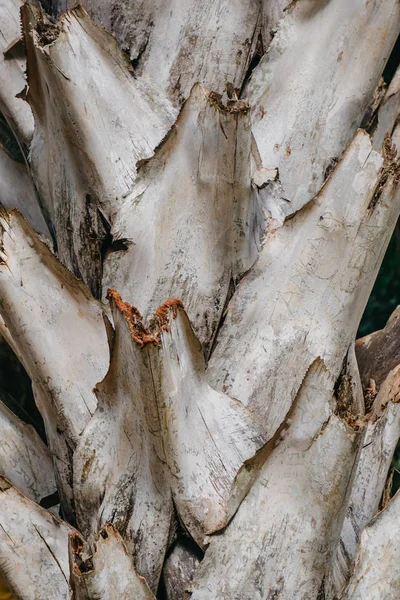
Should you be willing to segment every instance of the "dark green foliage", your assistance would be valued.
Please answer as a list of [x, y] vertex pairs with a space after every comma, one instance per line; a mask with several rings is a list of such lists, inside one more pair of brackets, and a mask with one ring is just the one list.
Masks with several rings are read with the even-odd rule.
[[400, 224], [398, 223], [391, 240], [369, 300], [358, 330], [357, 337], [361, 337], [383, 328], [391, 314], [400, 303]]

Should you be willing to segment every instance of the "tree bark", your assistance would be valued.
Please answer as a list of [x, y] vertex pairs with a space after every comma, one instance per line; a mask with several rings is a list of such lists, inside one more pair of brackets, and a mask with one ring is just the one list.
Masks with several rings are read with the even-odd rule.
[[[87, 0], [78, 8], [68, 0], [43, 0], [42, 5], [7, 0], [0, 6], [2, 43], [0, 62], [2, 130], [0, 153], [0, 331], [28, 373], [45, 426], [48, 447], [33, 430], [0, 403], [0, 573], [18, 600], [44, 599], [231, 600], [369, 600], [398, 598], [400, 581], [396, 562], [398, 497], [382, 500], [390, 463], [400, 436], [398, 310], [383, 329], [355, 343], [356, 331], [400, 212], [400, 124], [400, 68], [387, 86], [381, 75], [400, 30], [400, 6], [397, 0], [323, 0], [206, 2]], [[23, 42], [17, 29], [20, 7]]]

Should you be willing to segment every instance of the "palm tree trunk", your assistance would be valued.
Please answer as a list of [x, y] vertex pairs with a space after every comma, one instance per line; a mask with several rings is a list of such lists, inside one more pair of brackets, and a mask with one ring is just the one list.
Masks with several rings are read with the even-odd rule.
[[[1, 251], [0, 274], [0, 331], [27, 371], [46, 430], [47, 447], [35, 432], [0, 404], [0, 573], [17, 599], [254, 600], [353, 600], [398, 599], [400, 590], [397, 556], [399, 498], [381, 503], [391, 459], [400, 434], [397, 312], [384, 329], [354, 344], [358, 326], [400, 212], [400, 166], [396, 148], [400, 143], [400, 68], [388, 82], [381, 78], [400, 29], [399, 0], [194, 1], [156, 0], [134, 2], [87, 0], [78, 8], [68, 1], [21, 4], [20, 0], [3, 0], [0, 109], [5, 122], [0, 150]], [[59, 496], [61, 520], [48, 499]], [[19, 8], [24, 42], [19, 42]]]

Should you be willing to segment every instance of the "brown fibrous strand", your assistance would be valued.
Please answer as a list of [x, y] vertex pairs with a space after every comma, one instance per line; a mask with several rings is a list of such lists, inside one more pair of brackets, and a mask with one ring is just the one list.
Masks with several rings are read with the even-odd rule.
[[128, 303], [123, 301], [119, 293], [114, 288], [109, 288], [107, 294], [107, 299], [112, 299], [117, 309], [124, 315], [129, 327], [131, 333], [132, 339], [142, 347], [150, 343], [158, 346], [160, 343], [161, 331], [169, 331], [168, 323], [171, 316], [175, 319], [178, 313], [178, 308], [184, 308], [183, 302], [180, 299], [172, 298], [163, 303], [157, 310], [154, 315], [149, 328], [144, 327], [142, 316], [136, 307]]

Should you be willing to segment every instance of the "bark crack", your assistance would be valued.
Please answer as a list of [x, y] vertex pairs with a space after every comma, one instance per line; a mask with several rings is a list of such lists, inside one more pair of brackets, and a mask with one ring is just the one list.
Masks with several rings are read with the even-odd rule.
[[400, 180], [400, 158], [398, 155], [396, 146], [392, 141], [390, 133], [386, 133], [382, 149], [383, 165], [378, 183], [372, 198], [368, 206], [368, 210], [372, 212], [377, 204], [389, 179], [393, 179], [394, 184], [398, 184]]
[[32, 524], [33, 526], [38, 535], [45, 545], [47, 549], [56, 563], [64, 578], [67, 584], [68, 586], [69, 584], [68, 579], [65, 574], [61, 566], [59, 561], [44, 537], [39, 530], [37, 526], [33, 523]]
[[257, 28], [256, 29], [255, 34], [257, 37], [254, 51], [245, 74], [241, 88], [240, 87], [239, 97], [242, 97], [247, 84], [251, 77], [253, 72], [260, 62], [265, 53], [265, 46], [263, 38], [261, 31], [256, 34]]

